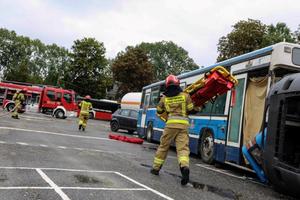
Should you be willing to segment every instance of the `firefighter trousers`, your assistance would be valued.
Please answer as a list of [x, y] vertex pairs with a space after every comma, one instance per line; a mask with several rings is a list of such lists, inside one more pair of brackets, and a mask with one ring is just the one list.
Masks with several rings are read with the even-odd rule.
[[22, 106], [20, 101], [18, 100], [16, 100], [15, 103], [15, 107], [12, 114], [12, 117], [14, 117], [18, 118], [18, 112], [21, 110]]
[[80, 112], [79, 119], [79, 125], [82, 125], [83, 128], [86, 128], [88, 119], [89, 119], [89, 113], [87, 112]]
[[189, 140], [188, 129], [182, 129], [165, 127], [163, 134], [160, 140], [160, 144], [155, 155], [154, 161], [153, 164], [153, 168], [157, 170], [160, 170], [167, 156], [168, 151], [172, 141], [174, 140], [175, 141], [178, 160], [180, 167], [189, 167], [189, 156], [190, 152], [189, 147]]

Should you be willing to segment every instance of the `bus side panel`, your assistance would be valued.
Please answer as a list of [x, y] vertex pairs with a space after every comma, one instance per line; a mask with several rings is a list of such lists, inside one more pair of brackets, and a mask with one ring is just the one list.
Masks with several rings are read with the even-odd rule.
[[228, 162], [232, 162], [236, 164], [240, 165], [240, 161], [241, 149], [237, 147], [227, 146], [226, 147], [226, 159]]
[[[190, 137], [190, 149], [192, 153], [197, 154], [198, 154], [201, 137], [201, 132], [206, 129], [210, 129], [213, 133], [215, 141], [221, 141], [221, 143], [225, 143], [225, 137], [226, 133], [225, 132], [227, 124], [227, 119], [226, 121], [224, 116], [224, 119], [215, 118], [217, 119], [211, 118], [213, 119], [204, 119], [207, 117], [191, 116], [190, 123], [189, 135]], [[224, 160], [224, 145], [216, 145], [214, 150], [215, 158], [220, 158], [218, 159]]]

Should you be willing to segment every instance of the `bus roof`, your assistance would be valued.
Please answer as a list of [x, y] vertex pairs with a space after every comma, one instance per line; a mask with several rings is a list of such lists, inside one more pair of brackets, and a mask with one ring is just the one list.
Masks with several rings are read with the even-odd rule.
[[[272, 50], [273, 50], [275, 45], [282, 44], [289, 44], [285, 42], [281, 42], [273, 45], [244, 54], [239, 56], [228, 59], [229, 60], [222, 61], [213, 65], [198, 69], [179, 75], [178, 76], [179, 79], [182, 79], [201, 74], [210, 70], [215, 67], [220, 65], [223, 66], [230, 66], [234, 64], [249, 60], [254, 59], [254, 58], [266, 55], [271, 54]], [[160, 81], [144, 87], [143, 86], [143, 90], [146, 89], [147, 89], [164, 84], [164, 81]]]

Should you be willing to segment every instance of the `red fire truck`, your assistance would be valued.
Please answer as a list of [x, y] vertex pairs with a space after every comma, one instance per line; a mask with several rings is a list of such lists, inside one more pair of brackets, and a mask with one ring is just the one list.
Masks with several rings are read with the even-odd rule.
[[26, 89], [27, 91], [25, 95], [26, 99], [25, 105], [23, 107], [22, 111], [25, 112], [25, 110], [35, 112], [39, 112], [51, 114], [56, 117], [62, 119], [68, 116], [76, 116], [76, 111], [79, 109], [75, 101], [75, 92], [71, 90], [68, 90], [51, 86], [37, 85], [33, 85], [28, 83], [12, 82], [0, 82], [0, 103], [4, 109], [10, 111], [14, 108], [15, 104], [12, 100], [13, 95], [17, 90]]

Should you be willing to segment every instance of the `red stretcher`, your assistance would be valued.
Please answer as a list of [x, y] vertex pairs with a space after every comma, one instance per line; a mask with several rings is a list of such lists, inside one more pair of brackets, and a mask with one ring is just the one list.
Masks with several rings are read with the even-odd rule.
[[207, 102], [217, 96], [221, 95], [234, 88], [238, 83], [238, 81], [223, 67], [219, 66], [214, 68], [203, 77], [193, 84], [188, 87], [184, 90], [185, 92], [189, 93], [195, 106], [201, 107], [202, 106]]
[[[185, 89], [184, 92], [189, 93], [193, 102], [195, 107], [201, 107], [206, 103], [211, 100], [212, 100], [216, 97], [225, 93], [229, 90], [232, 90], [238, 83], [238, 82], [225, 68], [221, 66], [217, 66], [205, 74], [206, 75]], [[166, 122], [168, 116], [166, 112], [165, 112], [161, 114], [157, 114], [160, 119]]]
[[143, 141], [145, 140], [138, 138], [132, 138], [120, 135], [113, 134], [109, 134], [109, 138], [112, 139], [121, 141], [130, 143], [139, 144], [143, 144]]

